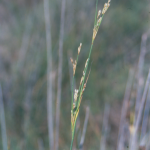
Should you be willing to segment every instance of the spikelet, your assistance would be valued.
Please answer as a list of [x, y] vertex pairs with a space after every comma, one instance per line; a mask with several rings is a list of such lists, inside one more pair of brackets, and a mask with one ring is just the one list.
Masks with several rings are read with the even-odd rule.
[[97, 20], [99, 18], [101, 14], [101, 10], [99, 10], [97, 16]]
[[99, 26], [96, 25], [93, 30], [93, 31], [92, 44], [95, 39], [99, 28]]
[[[84, 70], [83, 72], [83, 76], [81, 77], [80, 84], [81, 85], [83, 81], [85, 74]], [[85, 69], [87, 65], [89, 59], [87, 59], [85, 65]]]
[[[73, 77], [75, 74], [77, 62], [75, 59], [75, 63], [71, 57], [70, 60], [73, 66]], [[82, 43], [80, 43], [80, 46], [78, 48], [78, 56], [81, 50]]]
[[74, 98], [75, 103], [77, 100], [78, 95], [78, 91], [79, 90], [75, 89]]
[[100, 24], [102, 20], [102, 17], [100, 17], [97, 21], [97, 22], [93, 30], [93, 34], [92, 41], [94, 41], [96, 37]]
[[110, 5], [110, 0], [108, 0], [108, 3], [105, 3], [104, 6], [103, 10], [102, 11], [103, 16], [106, 12]]
[[102, 17], [100, 17], [97, 22], [98, 27], [99, 26], [102, 20]]
[[[93, 43], [96, 37], [100, 24], [102, 20], [102, 17], [100, 17], [101, 15], [101, 10], [99, 10], [97, 16], [97, 21], [95, 26], [94, 27], [93, 32], [92, 43]], [[104, 15], [109, 7], [110, 5], [110, 0], [108, 0], [108, 3], [106, 3], [105, 2], [104, 7], [102, 11], [102, 15]]]
[[73, 75], [75, 75], [76, 65], [77, 64], [76, 60], [74, 64], [72, 57], [71, 59], [70, 57], [70, 60], [73, 66]]
[[77, 63], [75, 59], [75, 63], [73, 63], [73, 75], [75, 75], [76, 67]]
[[78, 56], [81, 50], [82, 43], [80, 43], [80, 46], [78, 48]]

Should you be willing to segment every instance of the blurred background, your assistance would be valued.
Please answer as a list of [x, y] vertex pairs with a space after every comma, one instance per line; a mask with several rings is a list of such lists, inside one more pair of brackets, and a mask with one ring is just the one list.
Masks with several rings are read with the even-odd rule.
[[[127, 131], [131, 134], [130, 127], [133, 122], [131, 115], [135, 109], [135, 102], [137, 94], [137, 87], [138, 83], [136, 79], [139, 69], [139, 57], [142, 57], [143, 63], [141, 68], [142, 76], [141, 83], [142, 81], [141, 91], [143, 91], [144, 84], [149, 70], [150, 62], [150, 43], [149, 33], [150, 25], [150, 0], [144, 0], [140, 1], [134, 0], [130, 0], [122, 1], [112, 0], [111, 5], [104, 17], [95, 40], [90, 63], [91, 71], [85, 92], [82, 101], [78, 120], [74, 145], [74, 149], [78, 149], [87, 111], [86, 107], [89, 107], [87, 126], [83, 148], [87, 150], [98, 150], [105, 143], [106, 149], [116, 150], [117, 146], [120, 120], [123, 101], [126, 88], [126, 84], [130, 75], [129, 69], [134, 73], [132, 80], [132, 91], [128, 99], [131, 99], [126, 118], [128, 125]], [[48, 12], [44, 6], [44, 0], [0, 0], [0, 81], [2, 89], [4, 110], [5, 114], [5, 121], [7, 137], [8, 149], [13, 150], [49, 150], [49, 141], [47, 103], [48, 83], [47, 76], [48, 64], [46, 34], [47, 34], [45, 17]], [[50, 69], [52, 90], [52, 102], [51, 107], [53, 119], [53, 131], [54, 140], [57, 127], [55, 121], [57, 109], [58, 80], [59, 76], [58, 69], [60, 58], [62, 56], [62, 67], [61, 65], [62, 72], [61, 91], [60, 96], [61, 100], [60, 107], [59, 134], [59, 150], [68, 150], [71, 142], [71, 125], [70, 120], [72, 67], [70, 63], [70, 57], [76, 60], [78, 45], [82, 43], [82, 48], [79, 57], [76, 73], [76, 87], [78, 88], [84, 67], [90, 48], [93, 30], [96, 0], [49, 0], [49, 16], [46, 17], [50, 19], [51, 51], [51, 55], [52, 68]], [[0, 130], [0, 149], [3, 150], [3, 130]], [[98, 9], [102, 9], [107, 0], [99, 0], [98, 5]], [[144, 45], [144, 55], [140, 55], [143, 47]], [[59, 53], [63, 46], [62, 55], [58, 55]], [[3, 119], [1, 119], [0, 126], [2, 126]], [[2, 117], [2, 106], [0, 112]], [[128, 147], [128, 140], [126, 143]]]

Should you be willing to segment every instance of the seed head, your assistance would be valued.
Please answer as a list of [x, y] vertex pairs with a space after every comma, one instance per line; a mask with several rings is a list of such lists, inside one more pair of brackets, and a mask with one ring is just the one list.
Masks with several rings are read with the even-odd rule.
[[108, 3], [105, 3], [104, 6], [103, 10], [102, 11], [103, 16], [106, 12], [110, 5], [110, 0], [108, 0]]
[[97, 16], [97, 20], [101, 14], [101, 10], [99, 10]]

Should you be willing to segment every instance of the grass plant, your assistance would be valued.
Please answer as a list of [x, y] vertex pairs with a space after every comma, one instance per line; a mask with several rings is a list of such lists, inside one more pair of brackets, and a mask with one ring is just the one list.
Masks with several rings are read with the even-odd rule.
[[102, 21], [103, 17], [110, 5], [110, 0], [106, 3], [105, 3], [102, 12], [101, 10], [97, 11], [98, 0], [96, 2], [95, 20], [94, 24], [92, 40], [90, 49], [88, 57], [86, 61], [85, 66], [83, 72], [83, 74], [81, 78], [79, 88], [74, 90], [74, 83], [76, 68], [78, 60], [82, 45], [82, 43], [80, 43], [80, 46], [78, 48], [78, 52], [77, 57], [75, 61], [71, 58], [71, 62], [73, 66], [73, 73], [72, 90], [72, 94], [71, 111], [71, 125], [72, 137], [71, 141], [70, 150], [72, 150], [73, 140], [74, 142], [75, 131], [76, 123], [79, 112], [81, 102], [84, 90], [85, 90], [87, 82], [89, 77], [90, 71], [89, 72], [87, 76], [86, 78], [86, 76], [90, 60], [91, 53], [93, 48], [94, 41], [96, 37], [97, 33]]

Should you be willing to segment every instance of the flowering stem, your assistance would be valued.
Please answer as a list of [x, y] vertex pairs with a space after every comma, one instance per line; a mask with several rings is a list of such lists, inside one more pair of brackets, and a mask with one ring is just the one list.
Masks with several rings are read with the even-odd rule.
[[[79, 89], [77, 90], [75, 90], [75, 96], [74, 93], [74, 80], [75, 72], [78, 60], [79, 52], [80, 54], [81, 44], [80, 45], [79, 50], [78, 48], [78, 53], [77, 58], [74, 64], [72, 59], [73, 67], [73, 74], [72, 91], [72, 96], [71, 113], [71, 122], [72, 138], [71, 143], [70, 150], [72, 150], [73, 143], [75, 132], [76, 123], [79, 112], [79, 109], [82, 98], [83, 92], [85, 90], [86, 84], [89, 76], [88, 74], [86, 82], [84, 82], [90, 59], [92, 50], [93, 48], [93, 44], [97, 33], [100, 25], [102, 21], [104, 15], [110, 5], [110, 0], [108, 0], [108, 3], [105, 3], [102, 13], [101, 17], [100, 18], [101, 10], [100, 10], [97, 15], [97, 10], [98, 0], [96, 2], [96, 6], [95, 19], [93, 33], [91, 45], [87, 61], [86, 60], [85, 67], [83, 72], [83, 76], [81, 77], [80, 86], [79, 84]], [[75, 106], [74, 104], [73, 106], [74, 102], [74, 98], [75, 100]], [[76, 108], [74, 111], [74, 105]], [[78, 95], [78, 90], [79, 92], [79, 98]], [[77, 106], [76, 104], [77, 101]]]

